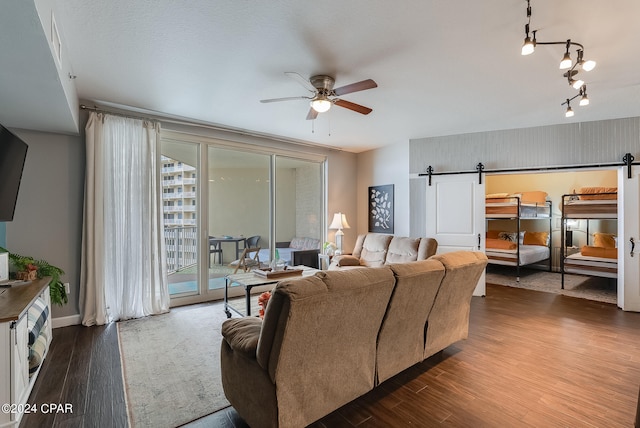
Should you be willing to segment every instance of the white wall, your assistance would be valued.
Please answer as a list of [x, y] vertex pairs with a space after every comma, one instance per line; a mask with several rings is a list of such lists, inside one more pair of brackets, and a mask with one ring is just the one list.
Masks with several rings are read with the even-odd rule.
[[405, 236], [410, 236], [409, 183], [409, 141], [405, 143], [400, 143], [361, 153], [358, 155], [357, 206], [357, 234], [368, 233], [368, 188], [372, 186], [394, 184], [394, 235]]
[[53, 304], [52, 313], [53, 318], [63, 317], [78, 314], [78, 289], [80, 274], [81, 243], [85, 162], [85, 148], [84, 141], [81, 137], [22, 130], [12, 130], [29, 145], [13, 222], [6, 223], [6, 239], [7, 249], [12, 252], [45, 260], [67, 272], [61, 279], [71, 284], [71, 291], [68, 304], [62, 307]]
[[[341, 212], [345, 214], [349, 223], [352, 228], [343, 230], [344, 234], [343, 243], [343, 252], [350, 252], [353, 248], [357, 237], [359, 224], [357, 215], [358, 209], [356, 184], [358, 180], [358, 167], [356, 154], [344, 152], [338, 152], [334, 151], [327, 154], [327, 228], [330, 223], [334, 213]], [[327, 230], [327, 234], [326, 241], [335, 242], [335, 230]]]

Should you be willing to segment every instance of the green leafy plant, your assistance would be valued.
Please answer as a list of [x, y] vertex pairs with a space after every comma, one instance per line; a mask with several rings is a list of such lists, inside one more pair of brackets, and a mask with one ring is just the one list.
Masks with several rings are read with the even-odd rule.
[[9, 260], [13, 268], [13, 274], [15, 277], [15, 272], [31, 270], [35, 267], [37, 271], [37, 278], [52, 277], [49, 285], [50, 291], [51, 302], [61, 306], [68, 302], [68, 297], [63, 283], [60, 278], [64, 274], [63, 270], [50, 264], [44, 260], [37, 260], [29, 256], [24, 256], [12, 253], [0, 246], [0, 252], [7, 252], [9, 255]]

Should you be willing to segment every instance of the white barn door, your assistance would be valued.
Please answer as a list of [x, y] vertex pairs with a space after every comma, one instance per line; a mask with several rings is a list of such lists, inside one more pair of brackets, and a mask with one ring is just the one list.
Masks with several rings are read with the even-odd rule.
[[[442, 253], [461, 250], [485, 252], [485, 184], [480, 182], [478, 173], [453, 175], [431, 176], [431, 186], [427, 185], [426, 205], [426, 226], [427, 236], [435, 238], [438, 242], [438, 253]], [[483, 273], [474, 292], [473, 296], [482, 296], [486, 295], [485, 274]]]
[[640, 312], [640, 219], [639, 215], [640, 199], [640, 167], [635, 166], [632, 170], [632, 177], [628, 178], [627, 174], [628, 170], [625, 166], [619, 170], [618, 183], [618, 286], [617, 292], [618, 306], [624, 310]]

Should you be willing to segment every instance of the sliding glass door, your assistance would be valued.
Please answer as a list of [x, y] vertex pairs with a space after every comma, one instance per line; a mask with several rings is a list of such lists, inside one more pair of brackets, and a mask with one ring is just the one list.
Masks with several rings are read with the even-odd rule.
[[[236, 272], [232, 262], [241, 257], [245, 247], [259, 247], [259, 261], [266, 268], [275, 257], [277, 247], [282, 253], [281, 259], [291, 253], [291, 247], [302, 242], [320, 247], [324, 228], [324, 157], [316, 155], [294, 157], [274, 150], [167, 132], [162, 143], [164, 220], [170, 295], [174, 306], [224, 298], [225, 276]], [[232, 289], [230, 295], [241, 295], [245, 290]], [[313, 256], [306, 263], [314, 262]]]
[[268, 263], [268, 251], [270, 239], [269, 229], [270, 219], [270, 155], [233, 149], [209, 146], [207, 151], [208, 163], [208, 191], [206, 197], [208, 212], [206, 220], [209, 243], [208, 291], [212, 297], [221, 298], [225, 284], [225, 276], [236, 271], [236, 267], [229, 264], [241, 256], [244, 249], [251, 247], [260, 247], [259, 257], [262, 262]]
[[197, 144], [171, 141], [163, 141], [161, 153], [162, 168], [161, 173], [165, 245], [170, 298], [200, 295], [199, 278], [199, 230], [198, 226], [199, 148]]
[[[293, 265], [298, 263], [291, 255], [295, 248], [301, 246], [305, 249], [316, 249], [311, 247], [321, 246], [324, 205], [322, 179], [322, 163], [282, 156], [275, 156], [275, 242], [281, 249], [278, 253], [282, 258], [286, 255], [286, 262]], [[311, 266], [315, 260], [307, 258], [304, 263]]]

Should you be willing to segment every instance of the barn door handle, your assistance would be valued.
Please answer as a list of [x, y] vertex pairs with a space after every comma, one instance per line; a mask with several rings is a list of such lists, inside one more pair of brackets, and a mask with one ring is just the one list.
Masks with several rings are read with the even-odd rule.
[[633, 237], [631, 237], [630, 240], [631, 245], [631, 249], [630, 256], [632, 257], [634, 256], [635, 242]]
[[477, 236], [478, 240], [478, 249], [480, 252], [481, 248], [481, 235], [480, 232]]

